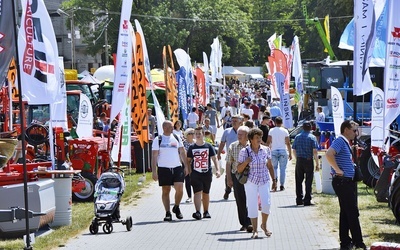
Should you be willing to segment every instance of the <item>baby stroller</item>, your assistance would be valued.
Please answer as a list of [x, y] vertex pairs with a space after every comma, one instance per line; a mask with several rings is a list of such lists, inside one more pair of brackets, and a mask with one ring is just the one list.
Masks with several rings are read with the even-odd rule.
[[120, 220], [120, 212], [119, 208], [120, 204], [120, 200], [125, 188], [125, 183], [123, 177], [119, 172], [123, 172], [120, 168], [116, 167], [112, 167], [102, 174], [98, 180], [95, 185], [95, 194], [94, 209], [95, 215], [89, 228], [90, 232], [93, 234], [98, 234], [99, 228], [103, 223], [103, 229], [104, 233], [109, 234], [113, 231], [113, 227], [112, 223], [121, 223], [126, 226], [127, 231], [131, 231], [132, 225], [132, 217], [128, 216], [125, 220]]

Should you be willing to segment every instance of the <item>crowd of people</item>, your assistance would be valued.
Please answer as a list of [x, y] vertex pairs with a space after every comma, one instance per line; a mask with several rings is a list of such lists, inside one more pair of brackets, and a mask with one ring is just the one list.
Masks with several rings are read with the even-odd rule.
[[[184, 218], [179, 208], [183, 195], [183, 183], [185, 182], [187, 197], [186, 203], [194, 203], [193, 219], [210, 219], [210, 192], [214, 172], [218, 179], [221, 175], [221, 168], [226, 167], [224, 200], [227, 200], [232, 190], [236, 203], [240, 230], [252, 233], [251, 238], [258, 238], [258, 217], [261, 210], [261, 221], [260, 228], [267, 237], [273, 236], [267, 224], [271, 209], [271, 193], [285, 190], [287, 165], [292, 158], [296, 158], [295, 173], [295, 184], [296, 198], [293, 202], [298, 206], [310, 206], [315, 205], [312, 200], [312, 185], [314, 172], [320, 169], [317, 152], [318, 146], [317, 138], [313, 135], [311, 123], [305, 121], [302, 126], [302, 132], [296, 136], [291, 144], [288, 131], [283, 125], [278, 99], [270, 99], [269, 88], [253, 88], [247, 92], [245, 88], [233, 88], [224, 92], [217, 98], [213, 97], [201, 115], [194, 106], [185, 122], [178, 121], [174, 124], [166, 120], [163, 125], [163, 134], [156, 137], [152, 145], [153, 156], [152, 165], [153, 177], [162, 188], [162, 200], [165, 210], [165, 221], [172, 221], [169, 197], [172, 185], [175, 189], [175, 199], [172, 211], [178, 219]], [[354, 138], [355, 124], [345, 121], [342, 125], [340, 139], [334, 141], [327, 153], [327, 158], [332, 166], [333, 188], [338, 196], [340, 208], [340, 227], [339, 232], [341, 249], [350, 249], [353, 245], [359, 248], [366, 249], [362, 239], [360, 225], [358, 219], [357, 197], [352, 177], [354, 170], [346, 161], [351, 158], [349, 142]], [[236, 177], [238, 173], [242, 173], [248, 167], [247, 183], [241, 184]], [[216, 136], [218, 127], [224, 130], [221, 139], [218, 143]], [[322, 108], [318, 107], [318, 120], [324, 119]], [[222, 155], [226, 151], [225, 166], [220, 166]]]

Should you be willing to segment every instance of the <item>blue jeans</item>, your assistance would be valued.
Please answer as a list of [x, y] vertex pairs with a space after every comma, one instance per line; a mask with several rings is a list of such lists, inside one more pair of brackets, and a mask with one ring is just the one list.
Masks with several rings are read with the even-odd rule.
[[271, 153], [272, 159], [271, 159], [275, 174], [275, 178], [278, 179], [278, 166], [279, 164], [280, 172], [279, 177], [280, 185], [283, 186], [284, 186], [285, 182], [286, 172], [286, 168], [288, 160], [288, 153], [286, 149], [276, 149], [278, 150], [273, 150]]

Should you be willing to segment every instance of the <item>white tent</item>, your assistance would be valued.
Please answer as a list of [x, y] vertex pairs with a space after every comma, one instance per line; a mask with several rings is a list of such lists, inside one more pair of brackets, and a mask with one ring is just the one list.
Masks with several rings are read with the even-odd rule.
[[113, 82], [114, 80], [114, 65], [105, 65], [107, 66], [103, 66], [97, 69], [93, 75], [94, 77], [100, 81], [104, 81]]
[[247, 74], [238, 70], [232, 66], [223, 66], [222, 70], [222, 74], [225, 76], [244, 76]]

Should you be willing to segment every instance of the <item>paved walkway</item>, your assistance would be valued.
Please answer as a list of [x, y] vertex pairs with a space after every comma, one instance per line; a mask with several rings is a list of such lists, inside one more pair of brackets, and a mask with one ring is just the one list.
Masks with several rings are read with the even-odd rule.
[[[213, 179], [210, 195], [211, 204], [209, 210], [212, 218], [198, 221], [193, 219], [194, 205], [184, 203], [180, 205], [184, 220], [177, 220], [173, 214], [173, 222], [163, 222], [164, 215], [165, 215], [161, 200], [161, 188], [152, 180], [146, 180], [152, 183], [142, 192], [136, 205], [125, 206], [121, 208], [122, 219], [129, 214], [133, 219], [133, 228], [129, 233], [122, 224], [114, 224], [114, 231], [108, 235], [104, 234], [100, 228], [98, 235], [91, 235], [88, 229], [77, 237], [69, 241], [63, 249], [206, 249], [277, 249], [281, 250], [292, 249], [306, 250], [315, 249], [337, 249], [339, 245], [336, 232], [329, 231], [325, 223], [319, 217], [318, 205], [309, 207], [295, 206], [294, 175], [294, 166], [289, 162], [287, 170], [287, 181], [286, 190], [272, 193], [272, 211], [268, 223], [268, 227], [273, 233], [272, 237], [266, 238], [259, 228], [259, 239], [250, 239], [252, 233], [240, 232], [235, 201], [232, 193], [228, 200], [223, 200], [224, 188], [224, 176], [218, 179]], [[216, 138], [220, 137], [221, 131], [220, 129]], [[183, 199], [183, 203], [187, 197], [185, 192]]]

